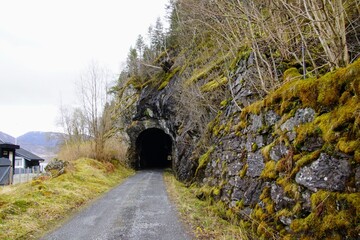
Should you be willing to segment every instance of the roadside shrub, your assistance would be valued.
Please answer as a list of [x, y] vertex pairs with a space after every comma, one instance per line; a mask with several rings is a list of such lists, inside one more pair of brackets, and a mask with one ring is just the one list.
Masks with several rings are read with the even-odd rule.
[[[82, 141], [78, 142], [69, 143], [65, 144], [61, 147], [57, 157], [66, 161], [73, 161], [80, 158], [89, 158], [96, 159], [95, 146], [94, 141]], [[101, 156], [96, 160], [106, 161], [117, 160], [121, 162], [124, 161], [126, 153], [126, 145], [122, 140], [117, 137], [114, 137], [107, 139], [103, 145], [103, 150]]]
[[91, 141], [87, 141], [85, 142], [76, 142], [64, 144], [60, 149], [58, 153], [57, 157], [66, 161], [73, 161], [82, 157], [91, 158], [95, 158], [95, 153], [92, 149], [92, 143]]

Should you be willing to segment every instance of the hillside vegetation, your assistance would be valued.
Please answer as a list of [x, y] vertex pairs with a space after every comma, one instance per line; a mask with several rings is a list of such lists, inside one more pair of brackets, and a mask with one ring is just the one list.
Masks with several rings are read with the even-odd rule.
[[67, 165], [64, 173], [56, 177], [41, 176], [37, 179], [27, 183], [12, 186], [0, 187], [0, 239], [37, 239], [42, 235], [67, 218], [70, 214], [75, 212], [90, 201], [118, 184], [125, 178], [133, 174], [133, 171], [117, 163], [101, 162], [91, 159], [82, 158], [72, 162]]
[[[241, 110], [247, 104], [240, 101], [236, 97], [235, 87], [240, 81], [250, 89], [254, 99], [260, 99], [287, 82], [290, 78], [283, 78], [284, 71], [295, 68], [300, 74], [300, 78], [316, 78], [328, 72], [353, 62], [359, 57], [360, 47], [360, 3], [356, 0], [346, 1], [340, 0], [320, 1], [285, 1], [281, 0], [271, 1], [210, 1], [176, 0], [169, 3], [168, 30], [160, 20], [149, 28], [149, 37], [140, 36], [129, 52], [127, 66], [120, 75], [117, 85], [112, 88], [115, 99], [112, 105], [120, 131], [130, 124], [136, 109], [136, 102], [139, 98], [142, 89], [148, 87], [157, 88], [160, 92], [171, 83], [176, 104], [176, 119], [184, 125], [179, 127], [181, 134], [191, 133], [199, 137], [203, 136], [206, 130], [206, 125], [216, 116], [223, 101], [230, 101]], [[251, 72], [239, 77], [238, 61], [251, 55]]]

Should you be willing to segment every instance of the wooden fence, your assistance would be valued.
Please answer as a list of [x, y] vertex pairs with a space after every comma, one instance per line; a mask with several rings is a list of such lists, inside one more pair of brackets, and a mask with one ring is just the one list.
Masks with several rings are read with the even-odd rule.
[[19, 173], [13, 175], [13, 184], [15, 184], [27, 182], [31, 180], [35, 177], [39, 176], [41, 173], [39, 167], [35, 168], [34, 167], [32, 168], [25, 168], [27, 169], [22, 168], [18, 169], [19, 171]]

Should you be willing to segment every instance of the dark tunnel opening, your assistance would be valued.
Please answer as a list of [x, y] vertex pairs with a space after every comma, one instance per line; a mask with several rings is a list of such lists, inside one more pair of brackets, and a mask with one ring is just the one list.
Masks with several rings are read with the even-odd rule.
[[140, 133], [136, 141], [136, 146], [138, 158], [137, 168], [141, 169], [154, 168], [167, 168], [172, 166], [172, 160], [171, 156], [172, 148], [172, 141], [170, 136], [160, 129], [154, 128], [150, 128]]

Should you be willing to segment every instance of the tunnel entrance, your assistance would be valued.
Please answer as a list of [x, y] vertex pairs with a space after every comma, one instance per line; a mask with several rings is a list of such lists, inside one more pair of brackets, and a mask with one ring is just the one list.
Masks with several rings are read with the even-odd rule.
[[138, 157], [138, 161], [137, 166], [139, 169], [154, 168], [166, 168], [172, 166], [171, 154], [172, 150], [172, 141], [171, 137], [162, 130], [157, 128], [149, 128], [140, 133], [136, 141], [136, 150]]

